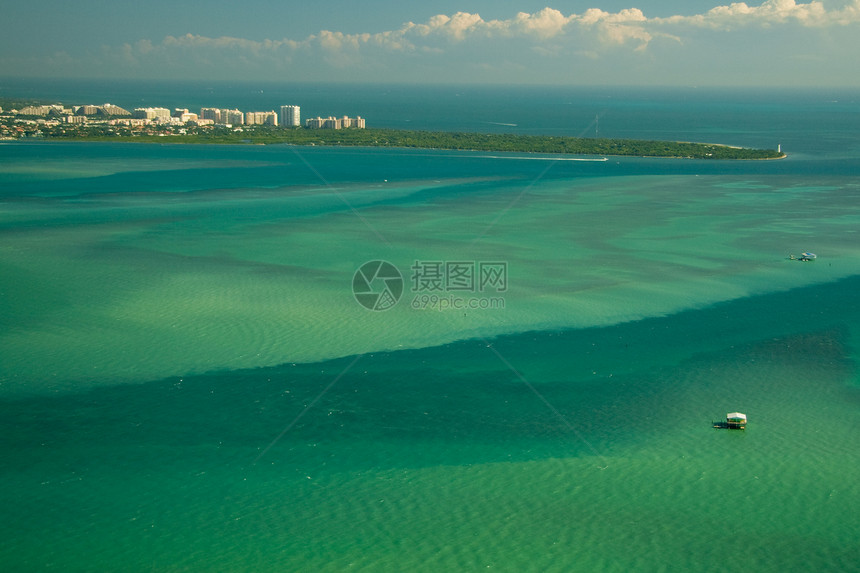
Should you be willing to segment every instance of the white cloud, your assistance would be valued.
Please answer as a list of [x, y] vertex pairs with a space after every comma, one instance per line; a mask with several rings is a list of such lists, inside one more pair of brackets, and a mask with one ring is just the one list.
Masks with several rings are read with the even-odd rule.
[[329, 56], [337, 52], [357, 54], [368, 49], [396, 52], [439, 52], [464, 41], [504, 40], [517, 39], [533, 42], [535, 47], [548, 40], [567, 41], [577, 49], [599, 54], [602, 47], [629, 45], [632, 50], [643, 51], [655, 37], [676, 39], [697, 28], [724, 30], [753, 26], [768, 27], [790, 23], [808, 27], [817, 27], [860, 23], [860, 0], [854, 0], [843, 8], [828, 11], [821, 1], [813, 0], [808, 3], [798, 3], [794, 0], [767, 0], [759, 6], [751, 6], [743, 2], [719, 6], [699, 15], [649, 18], [638, 8], [630, 8], [611, 13], [594, 7], [579, 14], [565, 15], [558, 10], [548, 7], [532, 14], [521, 12], [507, 20], [485, 20], [478, 14], [459, 12], [452, 15], [437, 15], [420, 24], [408, 22], [399, 29], [373, 33], [350, 34], [325, 30], [298, 41], [286, 39], [257, 41], [230, 37], [211, 38], [189, 34], [178, 37], [168, 36], [159, 45], [143, 40], [130, 46], [137, 56], [172, 50], [245, 53], [252, 56], [265, 57], [292, 53], [321, 51]]
[[[198, 35], [168, 36], [159, 42], [143, 40], [77, 58], [80, 68], [97, 61], [105, 70], [115, 69], [140, 75], [158, 76], [162, 71], [185, 77], [217, 75], [224, 77], [246, 77], [268, 73], [306, 77], [333, 77], [328, 73], [337, 69], [339, 78], [384, 79], [387, 68], [415, 75], [413, 79], [433, 81], [430, 72], [469, 80], [471, 71], [518, 69], [536, 73], [543, 60], [566, 60], [568, 69], [580, 62], [624, 57], [623, 63], [632, 66], [634, 61], [653, 63], [657, 55], [677, 63], [694, 62], [707, 50], [713, 53], [715, 44], [754, 46], [767, 40], [757, 30], [818, 31], [829, 28], [846, 30], [842, 38], [855, 35], [850, 26], [860, 24], [860, 0], [850, 0], [839, 7], [828, 7], [823, 1], [767, 0], [757, 6], [739, 2], [717, 6], [701, 14], [689, 16], [651, 17], [634, 7], [612, 12], [593, 7], [579, 14], [565, 14], [549, 6], [534, 13], [520, 12], [507, 19], [486, 20], [478, 14], [463, 12], [436, 15], [421, 23], [407, 22], [397, 29], [351, 34], [327, 29], [301, 39], [257, 40], [233, 37], [209, 37]], [[63, 59], [67, 70], [74, 68], [71, 57]], [[809, 49], [809, 59], [816, 57], [813, 47]], [[57, 57], [45, 62], [56, 67]], [[681, 54], [676, 48], [679, 42], [685, 46]], [[369, 69], [378, 75], [372, 78], [366, 75]], [[791, 45], [800, 46], [793, 35]]]
[[539, 38], [551, 38], [563, 33], [566, 26], [571, 21], [571, 17], [566, 17], [559, 11], [548, 7], [534, 14], [529, 14], [521, 12], [510, 22], [509, 29], [514, 33], [519, 32], [523, 34], [531, 34]]
[[743, 26], [760, 26], [767, 27], [780, 24], [794, 23], [806, 27], [841, 26], [860, 23], [860, 0], [854, 0], [842, 8], [829, 10], [825, 6], [823, 2], [816, 0], [806, 3], [798, 3], [794, 0], [767, 0], [760, 5], [754, 6], [741, 2], [716, 7], [703, 14], [691, 16], [676, 16], [654, 20], [658, 23], [669, 23], [677, 25], [688, 25], [727, 30]]
[[452, 16], [440, 15], [433, 16], [426, 24], [419, 24], [409, 23], [401, 29], [401, 33], [405, 36], [413, 35], [426, 37], [431, 36], [441, 36], [460, 41], [473, 34], [487, 29], [487, 23], [477, 14], [471, 14], [463, 12], [458, 12]]
[[[648, 18], [639, 8], [627, 8], [614, 13], [592, 7], [581, 14], [565, 15], [557, 9], [547, 7], [533, 14], [522, 12], [507, 20], [485, 20], [478, 14], [459, 12], [452, 15], [437, 15], [420, 24], [409, 22], [398, 30], [355, 36], [341, 36], [343, 46], [356, 50], [370, 44], [391, 50], [422, 49], [437, 51], [443, 48], [447, 41], [449, 45], [466, 41], [521, 39], [538, 43], [548, 40], [569, 40], [580, 44], [585, 41], [607, 45], [629, 44], [632, 49], [641, 51], [656, 37], [677, 39], [687, 30], [704, 27], [720, 30], [752, 26], [767, 27], [792, 23], [807, 27], [860, 24], [860, 0], [853, 0], [842, 8], [828, 11], [820, 0], [813, 0], [808, 3], [799, 3], [794, 0], [767, 0], [760, 5], [752, 6], [742, 2], [718, 6], [700, 15], [662, 18]], [[600, 45], [590, 45], [589, 51], [600, 52]]]
[[641, 10], [635, 8], [625, 9], [617, 13], [609, 13], [599, 9], [593, 8], [587, 10], [581, 17], [577, 17], [578, 21], [584, 24], [589, 25], [604, 23], [616, 24], [621, 23], [639, 22], [640, 23], [647, 22], [647, 19]]

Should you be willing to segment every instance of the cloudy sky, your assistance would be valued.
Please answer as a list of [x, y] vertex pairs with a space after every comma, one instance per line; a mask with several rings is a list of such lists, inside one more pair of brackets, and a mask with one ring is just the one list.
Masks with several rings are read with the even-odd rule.
[[7, 3], [0, 11], [3, 23], [0, 39], [0, 77], [106, 77], [271, 80], [593, 85], [860, 86], [860, 0], [773, 0], [731, 3], [712, 0], [429, 0], [422, 2], [384, 0], [149, 0], [142, 2], [91, 0], [29, 0]]

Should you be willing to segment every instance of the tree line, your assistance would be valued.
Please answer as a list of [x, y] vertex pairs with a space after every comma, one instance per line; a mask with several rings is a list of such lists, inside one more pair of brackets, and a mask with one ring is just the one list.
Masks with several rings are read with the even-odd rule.
[[[414, 148], [575, 155], [663, 157], [705, 159], [773, 159], [785, 156], [777, 150], [742, 148], [716, 144], [647, 140], [483, 133], [424, 131], [371, 128], [326, 129], [284, 128], [269, 126], [245, 126], [241, 131], [220, 127], [189, 130], [184, 134], [173, 135], [168, 141], [178, 143], [275, 144]], [[87, 126], [61, 133], [43, 129], [47, 137], [99, 139], [112, 139], [120, 136], [115, 131], [111, 133], [97, 126]], [[123, 136], [134, 135], [134, 140], [168, 142], [162, 137], [152, 137], [143, 133], [135, 134], [123, 129]]]

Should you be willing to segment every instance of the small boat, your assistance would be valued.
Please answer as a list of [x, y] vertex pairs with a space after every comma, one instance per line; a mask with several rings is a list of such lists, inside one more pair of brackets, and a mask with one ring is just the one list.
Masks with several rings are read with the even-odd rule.
[[817, 255], [813, 253], [805, 252], [803, 253], [802, 253], [799, 259], [801, 261], [809, 261], [813, 260], [817, 258]]
[[745, 429], [747, 418], [745, 414], [738, 412], [733, 412], [726, 415], [726, 426], [731, 429]]

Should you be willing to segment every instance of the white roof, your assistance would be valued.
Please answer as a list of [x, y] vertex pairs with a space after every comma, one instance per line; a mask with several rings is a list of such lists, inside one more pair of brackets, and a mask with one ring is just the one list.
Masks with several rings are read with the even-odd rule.
[[734, 413], [729, 413], [726, 415], [727, 419], [741, 419], [745, 420], [747, 419], [745, 414], [737, 412], [732, 412]]

